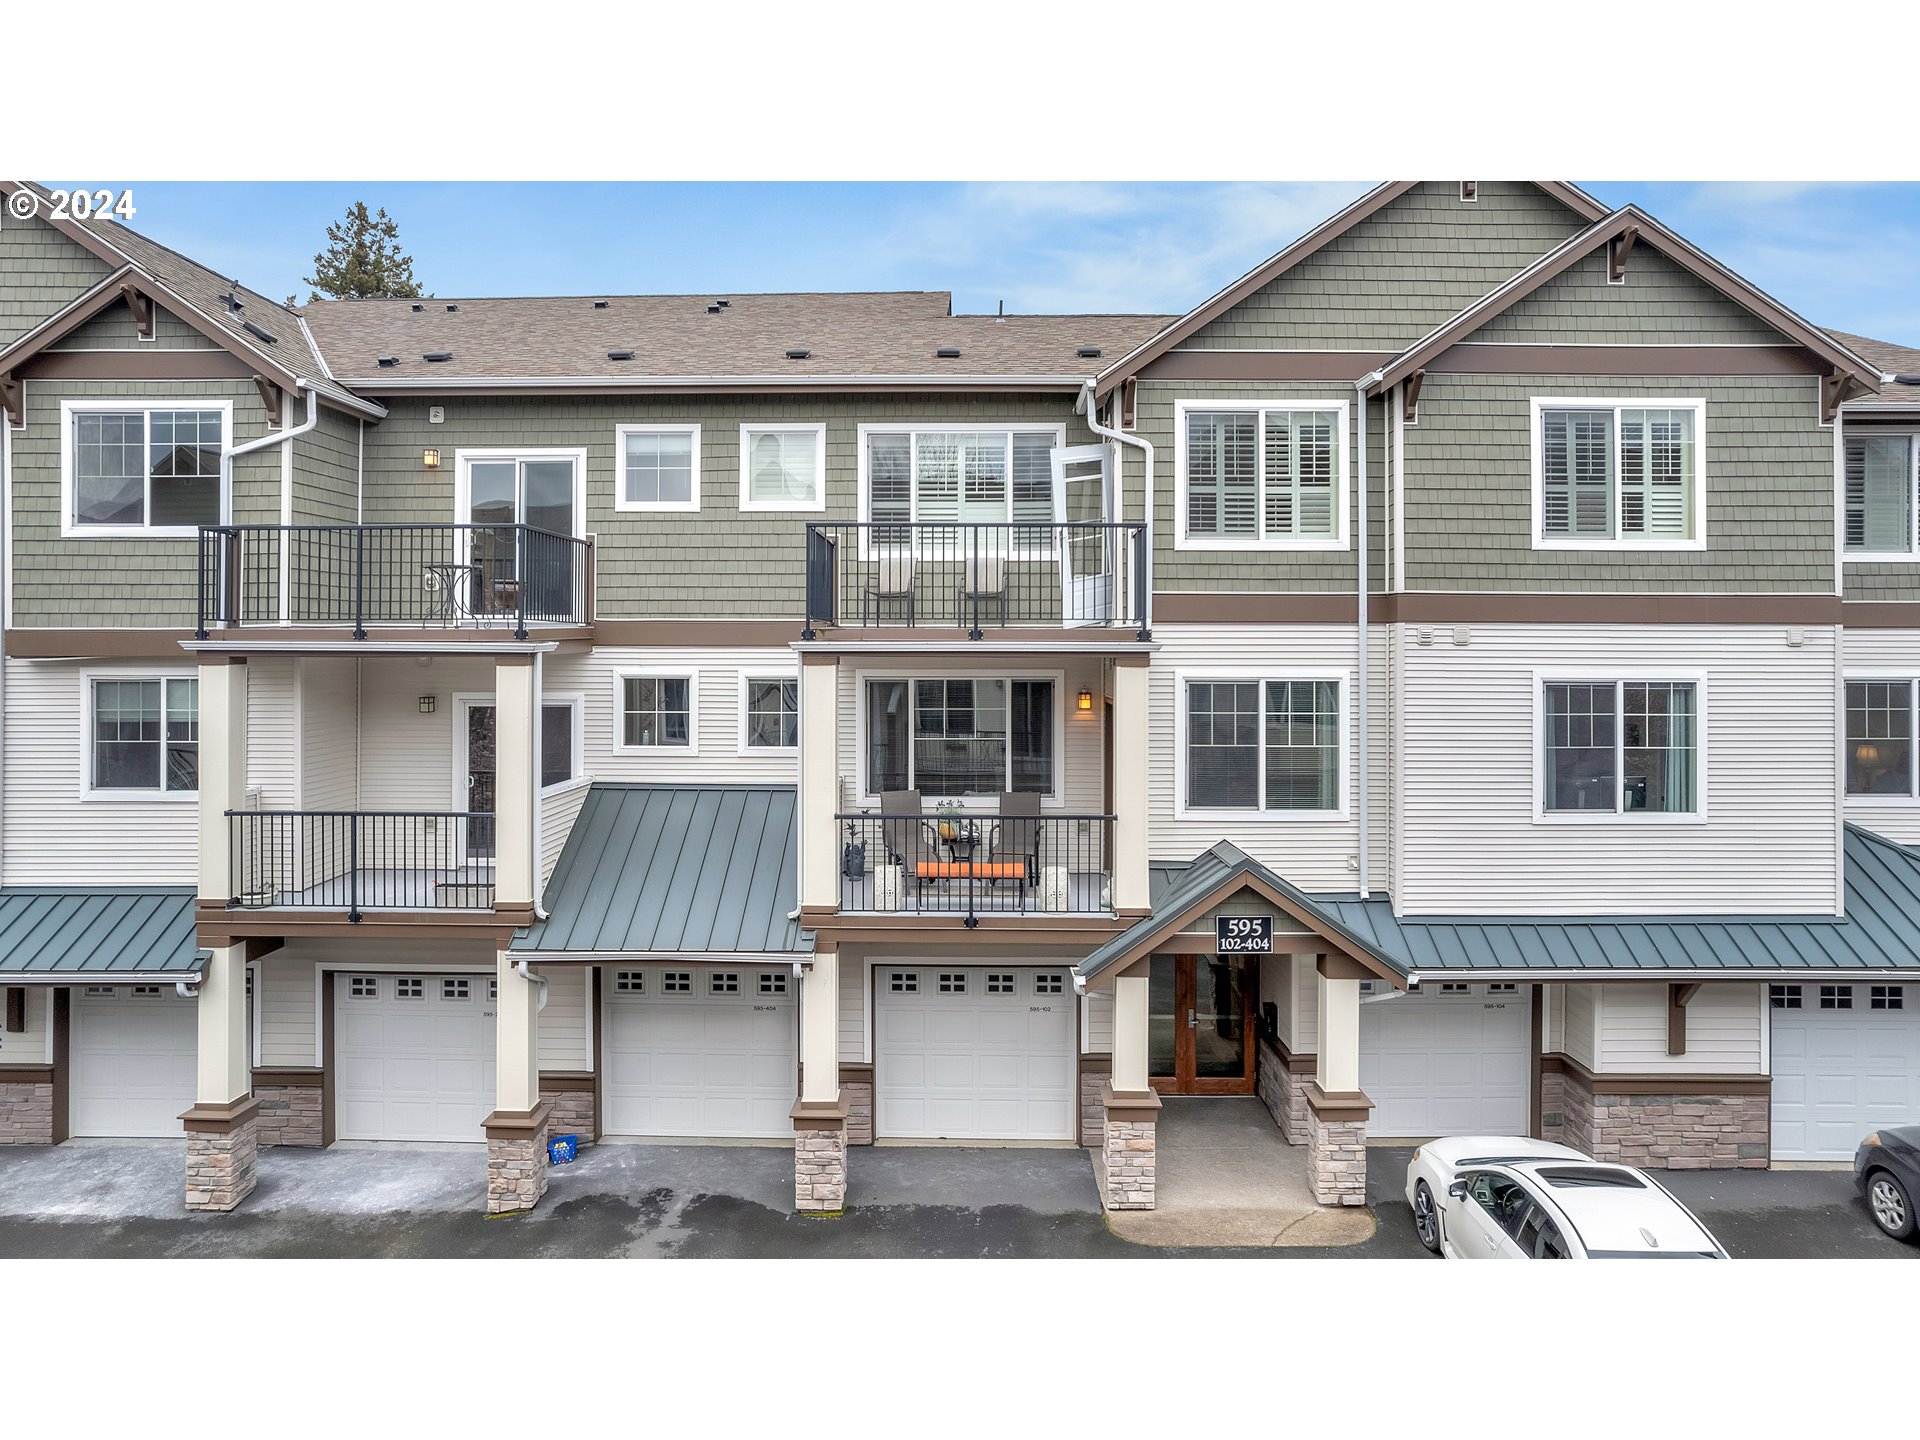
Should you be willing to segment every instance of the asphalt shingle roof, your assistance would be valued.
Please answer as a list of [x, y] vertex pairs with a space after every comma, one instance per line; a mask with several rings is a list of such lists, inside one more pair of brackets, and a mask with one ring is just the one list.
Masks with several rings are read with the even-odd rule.
[[[1870, 338], [1837, 331], [1828, 332], [1888, 374], [1920, 377], [1920, 350]], [[1850, 409], [1869, 410], [1883, 406], [1920, 407], [1920, 385], [1908, 385], [1890, 380], [1882, 382], [1877, 395], [1864, 397], [1848, 402]]]
[[181, 976], [199, 973], [209, 953], [197, 948], [194, 918], [195, 895], [193, 889], [42, 887], [0, 889], [0, 978], [19, 974], [72, 973], [78, 978], [99, 974]]

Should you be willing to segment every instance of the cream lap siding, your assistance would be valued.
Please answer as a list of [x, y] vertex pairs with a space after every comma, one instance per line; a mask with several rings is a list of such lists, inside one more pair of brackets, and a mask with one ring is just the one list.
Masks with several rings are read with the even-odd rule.
[[591, 787], [584, 779], [556, 792], [542, 794], [540, 809], [540, 884], [543, 891], [551, 876]]
[[[1404, 429], [1405, 587], [1410, 590], [1527, 592], [1538, 591], [1745, 593], [1832, 593], [1834, 584], [1834, 461], [1832, 429], [1819, 426], [1818, 385], [1813, 376], [1715, 377], [1614, 377], [1429, 373], [1421, 391], [1418, 424]], [[1705, 399], [1704, 419], [1705, 550], [1534, 549], [1531, 397]]]
[[193, 800], [81, 800], [87, 774], [88, 698], [83, 673], [193, 674], [184, 654], [178, 663], [5, 660], [5, 746], [0, 756], [5, 782], [0, 813], [4, 836], [3, 879], [8, 885], [197, 885], [198, 809]]
[[553, 965], [534, 970], [547, 980], [546, 1005], [538, 1014], [537, 1056], [540, 1070], [554, 1072], [577, 1072], [590, 1070], [592, 1063], [588, 1041], [588, 977], [586, 967]]
[[[359, 807], [390, 810], [443, 812], [467, 807], [463, 787], [456, 791], [455, 774], [465, 775], [464, 718], [454, 696], [478, 696], [490, 702], [494, 691], [494, 664], [487, 658], [440, 654], [424, 667], [411, 657], [369, 657], [361, 661], [360, 743], [361, 765]], [[428, 694], [435, 696], [434, 714], [420, 713], [417, 697]]]
[[[545, 662], [543, 688], [550, 698], [577, 694], [585, 697], [583, 772], [596, 780], [628, 783], [795, 784], [797, 779], [797, 751], [766, 749], [740, 754], [741, 677], [798, 676], [797, 656], [787, 648], [707, 649], [602, 646], [585, 655], [552, 656]], [[695, 726], [698, 754], [673, 747], [615, 753], [623, 729], [615, 678], [622, 675], [697, 675]]]
[[317, 1029], [315, 963], [314, 955], [298, 952], [291, 946], [264, 956], [257, 964], [256, 995], [259, 1041], [256, 1064], [263, 1068], [310, 1067], [318, 1063], [315, 1039]]
[[[1844, 670], [1848, 676], [1900, 678], [1920, 678], [1920, 630], [1856, 629], [1846, 630]], [[1920, 800], [1908, 798], [1848, 796], [1845, 801], [1845, 818], [1849, 822], [1901, 844], [1920, 844]], [[1845, 760], [1843, 745], [1843, 785]]]
[[1112, 989], [1089, 990], [1086, 996], [1085, 1030], [1082, 1039], [1082, 1053], [1092, 1055], [1111, 1055], [1114, 1041], [1114, 1007]]
[[[841, 951], [838, 958], [839, 970], [837, 1031], [838, 1037], [838, 1060], [845, 1065], [871, 1062], [866, 1025], [868, 1010], [867, 980], [872, 971], [860, 955]], [[790, 988], [798, 983], [790, 980]]]
[[1554, 984], [1543, 984], [1540, 991], [1544, 1022], [1542, 1028], [1542, 1047], [1545, 1053], [1559, 1053], [1565, 1050], [1566, 1020], [1566, 986]]
[[279, 656], [255, 656], [246, 667], [248, 691], [247, 786], [253, 807], [266, 810], [298, 808], [300, 791], [297, 756], [299, 715], [296, 693], [296, 660]]
[[0, 346], [7, 346], [61, 310], [110, 273], [112, 267], [52, 227], [44, 218], [22, 220], [9, 213], [0, 224]]
[[98, 351], [131, 350], [142, 347], [158, 350], [216, 350], [220, 348], [186, 321], [156, 303], [152, 306], [153, 334], [151, 340], [140, 338], [134, 315], [124, 302], [116, 302], [48, 349], [52, 351]]
[[1596, 1073], [1672, 1073], [1765, 1074], [1763, 1031], [1769, 1022], [1764, 985], [1710, 982], [1701, 985], [1686, 1007], [1686, 1053], [1668, 1055], [1667, 984], [1608, 984], [1595, 986], [1600, 1018], [1600, 1045]]
[[1596, 984], [1568, 984], [1563, 989], [1564, 1005], [1555, 1007], [1556, 1011], [1564, 1010], [1561, 1045], [1562, 1053], [1590, 1070], [1597, 1066], [1596, 1032], [1600, 1014], [1600, 986]]
[[[1526, 181], [1480, 181], [1476, 201], [1462, 203], [1457, 180], [1420, 183], [1180, 343], [1179, 349], [1358, 349], [1396, 353], [1585, 227], [1585, 220]], [[1329, 187], [1326, 198], [1307, 208], [1317, 217], [1336, 212], [1348, 187]]]
[[[1352, 741], [1356, 711], [1352, 673], [1357, 660], [1353, 627], [1332, 625], [1237, 625], [1213, 626], [1159, 625], [1153, 633], [1160, 646], [1149, 672], [1149, 778], [1150, 852], [1154, 860], [1187, 861], [1222, 840], [1229, 841], [1308, 891], [1352, 891], [1357, 878], [1348, 860], [1357, 855], [1357, 753]], [[1280, 679], [1309, 674], [1341, 675], [1348, 749], [1341, 783], [1347, 816], [1339, 819], [1270, 818], [1287, 812], [1247, 812], [1229, 819], [1176, 819], [1175, 764], [1180, 706], [1178, 671], [1192, 678], [1215, 674], [1246, 675]], [[1371, 787], [1377, 810], [1386, 770], [1385, 757], [1376, 739]], [[1380, 865], [1382, 831], [1375, 825], [1375, 865]], [[1376, 729], [1384, 697], [1377, 693], [1372, 701]], [[1384, 626], [1371, 628], [1377, 651]]]
[[6, 1067], [19, 1065], [43, 1065], [50, 1062], [48, 1027], [52, 988], [44, 986], [26, 986], [25, 1030], [21, 1032], [0, 1032], [0, 1083], [7, 1081]]
[[[497, 955], [490, 944], [444, 940], [355, 939], [295, 938], [259, 961], [266, 982], [256, 994], [261, 1001], [261, 1051], [257, 1063], [264, 1067], [314, 1066], [320, 1063], [317, 1010], [321, 987], [344, 973], [414, 974], [427, 975], [454, 973], [492, 977], [497, 975]], [[580, 1035], [580, 1023], [577, 1018], [560, 1032]], [[585, 1068], [546, 1062], [546, 1068]], [[546, 1045], [543, 1014], [542, 1045]], [[578, 1039], [567, 1042], [578, 1049]]]
[[350, 810], [358, 807], [357, 758], [359, 722], [359, 661], [350, 657], [310, 657], [299, 661], [300, 791], [299, 808], [310, 810]]
[[[1780, 626], [1472, 625], [1462, 647], [1446, 631], [1431, 645], [1406, 649], [1405, 787], [1399, 812], [1405, 835], [1404, 874], [1394, 902], [1401, 915], [1490, 914], [1838, 913], [1841, 891], [1836, 810], [1837, 638], [1835, 627], [1805, 627], [1798, 647]], [[1700, 794], [1705, 820], [1636, 815], [1591, 821], [1534, 818], [1540, 755], [1535, 733], [1535, 672], [1632, 677], [1662, 671], [1704, 676], [1705, 733]]]
[[1292, 1051], [1301, 1054], [1316, 1054], [1318, 1049], [1318, 993], [1317, 964], [1314, 955], [1292, 957], [1294, 1009]]
[[1605, 247], [1585, 258], [1476, 330], [1468, 339], [1478, 343], [1583, 344], [1791, 345], [1791, 341], [1736, 302], [1642, 243], [1631, 252], [1624, 283], [1608, 284], [1609, 257]]

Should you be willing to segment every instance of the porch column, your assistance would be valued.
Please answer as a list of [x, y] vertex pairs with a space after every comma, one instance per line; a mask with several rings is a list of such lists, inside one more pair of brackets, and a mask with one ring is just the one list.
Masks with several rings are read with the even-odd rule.
[[1114, 828], [1113, 843], [1112, 906], [1118, 914], [1146, 915], [1149, 911], [1148, 818], [1148, 656], [1116, 659], [1112, 674], [1114, 753], [1112, 759]]
[[801, 720], [800, 804], [802, 860], [802, 908], [818, 912], [836, 911], [840, 903], [838, 834], [834, 819], [838, 803], [838, 666], [832, 656], [802, 655], [801, 660], [800, 708]]
[[1104, 1111], [1103, 1144], [1094, 1164], [1102, 1202], [1107, 1209], [1154, 1209], [1157, 1153], [1156, 1129], [1161, 1102], [1151, 1086], [1148, 1071], [1148, 961], [1142, 960], [1114, 980], [1113, 1072], [1100, 1094]]
[[197, 993], [197, 1057], [195, 1105], [180, 1117], [187, 1136], [185, 1203], [189, 1210], [231, 1211], [256, 1187], [258, 1101], [252, 1096], [248, 1053], [245, 942], [212, 949]]
[[1317, 956], [1316, 984], [1319, 1036], [1315, 1081], [1307, 1093], [1308, 1179], [1317, 1203], [1332, 1205], [1364, 1205], [1366, 1197], [1365, 1124], [1372, 1104], [1359, 1088], [1359, 984], [1370, 972], [1346, 955], [1331, 953]]
[[235, 895], [229, 810], [241, 808], [246, 792], [248, 737], [248, 671], [245, 657], [212, 656], [198, 664], [199, 777], [198, 782], [199, 852], [199, 898], [223, 904]]
[[537, 1041], [537, 1021], [540, 985], [521, 976], [512, 952], [502, 949], [496, 953], [496, 1107], [483, 1123], [488, 1153], [487, 1212], [499, 1213], [531, 1209], [543, 1195], [547, 1182], [547, 1143], [552, 1103], [540, 1098]]
[[517, 924], [531, 920], [535, 875], [532, 809], [535, 771], [534, 719], [538, 702], [532, 655], [501, 655], [495, 661], [495, 688], [494, 903], [496, 911], [508, 911]]
[[800, 1097], [790, 1113], [795, 1129], [795, 1203], [797, 1211], [821, 1214], [837, 1213], [844, 1208], [847, 1164], [846, 1108], [839, 1083], [838, 1033], [839, 957], [834, 946], [817, 950], [811, 965], [805, 969], [801, 989], [801, 1040], [802, 1084]]

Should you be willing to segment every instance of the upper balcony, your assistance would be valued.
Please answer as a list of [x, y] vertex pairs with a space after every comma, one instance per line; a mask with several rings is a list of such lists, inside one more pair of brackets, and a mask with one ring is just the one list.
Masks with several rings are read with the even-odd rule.
[[593, 623], [594, 557], [593, 542], [523, 524], [381, 524], [373, 525], [203, 525], [199, 535], [196, 638], [205, 640], [211, 631], [274, 627], [311, 627], [345, 631], [365, 641], [371, 631], [400, 629], [441, 633], [436, 638], [542, 634], [589, 629]]
[[990, 631], [1019, 627], [1050, 630], [1133, 631], [1140, 640], [1148, 639], [1146, 525], [1136, 522], [993, 524], [901, 522], [810, 523], [806, 528], [806, 623], [802, 639], [815, 640], [821, 628], [874, 632], [905, 629], [934, 639], [944, 631], [979, 641]]

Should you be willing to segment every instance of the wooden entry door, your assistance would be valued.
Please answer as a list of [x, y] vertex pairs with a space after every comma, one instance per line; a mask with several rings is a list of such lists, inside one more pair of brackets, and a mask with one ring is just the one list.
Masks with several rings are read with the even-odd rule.
[[1157, 954], [1151, 957], [1149, 983], [1149, 1065], [1151, 1085], [1160, 1093], [1179, 1095], [1241, 1095], [1255, 1093], [1255, 1004], [1258, 990], [1256, 957]]

